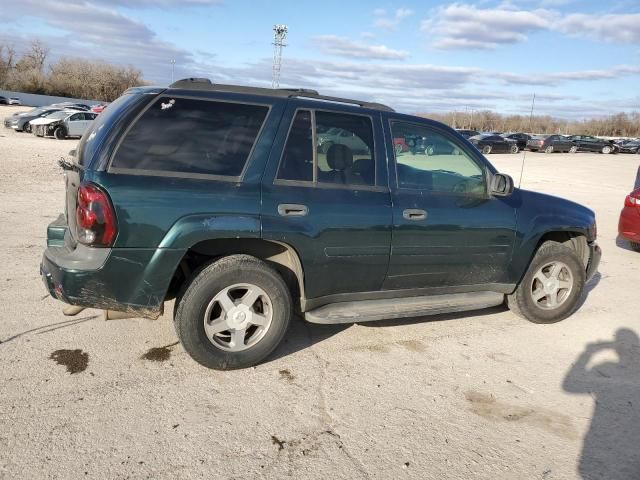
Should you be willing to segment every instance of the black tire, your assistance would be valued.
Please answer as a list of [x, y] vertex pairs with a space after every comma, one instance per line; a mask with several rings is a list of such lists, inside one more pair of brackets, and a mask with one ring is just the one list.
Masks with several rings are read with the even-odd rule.
[[[194, 274], [191, 280], [178, 297], [175, 312], [174, 321], [177, 334], [184, 348], [195, 361], [208, 368], [223, 370], [243, 368], [255, 365], [267, 357], [281, 342], [288, 328], [292, 312], [292, 303], [290, 291], [278, 273], [264, 262], [250, 255], [232, 255], [209, 264]], [[262, 338], [254, 345], [238, 352], [230, 352], [218, 347], [206, 337], [204, 323], [205, 313], [209, 304], [218, 293], [230, 286], [239, 283], [249, 283], [257, 286], [266, 292], [271, 301], [272, 315], [271, 324]]]
[[608, 154], [612, 153], [613, 148], [605, 144], [600, 151], [603, 154]]
[[636, 252], [640, 252], [640, 243], [632, 242], [630, 242], [630, 246], [632, 250]]
[[550, 145], [546, 147], [544, 151], [545, 154], [549, 154], [553, 153], [554, 149], [555, 148], [551, 145]]
[[482, 153], [486, 155], [491, 153], [492, 147], [490, 145], [486, 145], [482, 147]]
[[[507, 305], [514, 313], [534, 323], [543, 324], [556, 323], [570, 316], [577, 309], [583, 292], [586, 279], [585, 267], [574, 250], [562, 244], [550, 241], [542, 244], [536, 253], [528, 269], [514, 293], [507, 296]], [[573, 285], [566, 297], [557, 308], [549, 309], [543, 309], [533, 300], [531, 291], [534, 278], [539, 269], [548, 263], [554, 261], [562, 262], [569, 269], [573, 278]]]
[[519, 151], [519, 149], [517, 145], [511, 145], [510, 149], [510, 153], [513, 154], [517, 154]]
[[66, 138], [67, 134], [65, 128], [61, 126], [57, 126], [59, 127], [56, 127], [53, 133], [55, 138], [59, 140], [62, 140]]

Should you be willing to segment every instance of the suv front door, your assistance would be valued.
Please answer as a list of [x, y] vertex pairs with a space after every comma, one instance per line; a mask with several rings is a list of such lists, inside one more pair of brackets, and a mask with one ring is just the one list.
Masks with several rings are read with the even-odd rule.
[[[334, 110], [318, 109], [314, 102], [305, 102], [291, 105], [286, 112], [275, 140], [262, 186], [262, 238], [287, 244], [294, 248], [300, 258], [304, 272], [305, 296], [309, 299], [344, 293], [376, 291], [381, 289], [388, 266], [391, 237], [391, 200], [387, 182], [383, 136], [379, 112], [362, 113], [363, 109]], [[334, 136], [330, 147], [319, 146], [318, 132], [325, 132], [338, 127], [349, 134], [344, 136]], [[348, 140], [340, 144], [340, 137]]]
[[425, 289], [445, 287], [446, 291], [461, 291], [477, 289], [492, 289], [500, 291], [502, 284], [508, 284], [508, 270], [515, 236], [516, 218], [512, 199], [492, 197], [488, 192], [488, 177], [491, 173], [479, 154], [474, 151], [454, 134], [431, 123], [391, 116], [384, 126], [388, 129], [387, 138], [436, 137], [452, 146], [448, 153], [429, 156], [407, 152], [396, 153], [388, 147], [387, 154], [394, 159], [389, 172], [393, 203], [393, 231], [392, 250], [388, 274], [384, 285], [385, 289]]

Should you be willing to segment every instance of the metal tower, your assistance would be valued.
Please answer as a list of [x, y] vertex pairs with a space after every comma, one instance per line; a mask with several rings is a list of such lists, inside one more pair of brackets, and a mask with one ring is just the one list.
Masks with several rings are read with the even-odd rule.
[[288, 32], [288, 27], [285, 25], [273, 25], [274, 39], [273, 43], [274, 47], [273, 61], [272, 74], [272, 88], [278, 88], [279, 86], [280, 77], [282, 61], [282, 48], [287, 45], [284, 42]]

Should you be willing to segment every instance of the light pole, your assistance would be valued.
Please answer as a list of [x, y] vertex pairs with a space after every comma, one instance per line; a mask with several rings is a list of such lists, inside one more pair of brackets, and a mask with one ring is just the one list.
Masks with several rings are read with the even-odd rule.
[[174, 79], [175, 67], [176, 60], [174, 59], [173, 58], [170, 62], [172, 67], [171, 72], [171, 83], [174, 83]]

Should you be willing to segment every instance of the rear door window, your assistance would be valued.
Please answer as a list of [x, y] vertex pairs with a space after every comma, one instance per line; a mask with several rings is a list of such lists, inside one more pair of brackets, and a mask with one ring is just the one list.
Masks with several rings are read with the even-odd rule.
[[[277, 179], [282, 180], [312, 182], [321, 184], [358, 185], [374, 186], [376, 180], [372, 118], [368, 116], [322, 111], [299, 110], [293, 119], [279, 168]], [[315, 123], [315, 132], [312, 130]]]
[[113, 169], [140, 170], [159, 172], [239, 177], [242, 173], [269, 110], [268, 106], [161, 96], [147, 109], [128, 132], [115, 153], [111, 166]]

